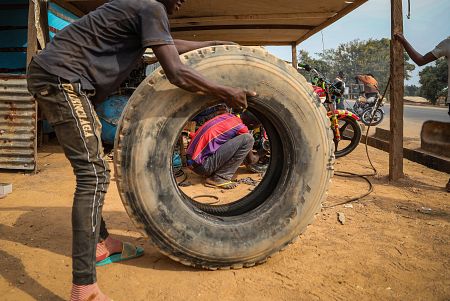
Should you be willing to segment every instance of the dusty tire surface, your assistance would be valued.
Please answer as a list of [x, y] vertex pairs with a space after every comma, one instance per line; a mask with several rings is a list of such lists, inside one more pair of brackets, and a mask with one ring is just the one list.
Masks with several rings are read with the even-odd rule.
[[211, 269], [241, 268], [261, 263], [293, 241], [312, 221], [326, 195], [333, 169], [334, 158], [332, 135], [324, 107], [314, 97], [313, 92], [303, 77], [292, 67], [261, 48], [234, 46], [218, 46], [196, 50], [180, 56], [184, 63], [190, 66], [208, 78], [222, 84], [256, 91], [259, 96], [249, 99], [249, 108], [263, 123], [271, 142], [271, 162], [264, 178], [254, 191], [242, 199], [226, 205], [216, 206], [201, 206], [180, 191], [172, 174], [172, 151], [184, 124], [200, 111], [220, 101], [211, 97], [189, 93], [170, 84], [161, 70], [157, 70], [144, 80], [130, 99], [122, 115], [116, 135], [114, 162], [116, 181], [124, 205], [129, 215], [139, 229], [146, 233], [157, 248], [169, 257], [186, 265]]

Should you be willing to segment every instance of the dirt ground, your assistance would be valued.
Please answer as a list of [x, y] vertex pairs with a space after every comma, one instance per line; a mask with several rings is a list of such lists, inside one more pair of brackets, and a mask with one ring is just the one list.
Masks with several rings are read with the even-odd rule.
[[[115, 300], [293, 300], [450, 300], [450, 195], [442, 189], [450, 176], [405, 160], [406, 178], [393, 186], [387, 179], [388, 154], [370, 147], [370, 153], [380, 174], [373, 181], [376, 191], [361, 201], [352, 204], [352, 208], [341, 206], [323, 209], [302, 237], [282, 252], [275, 255], [265, 264], [240, 270], [206, 271], [186, 267], [159, 254], [134, 227], [124, 210], [113, 181], [105, 201], [104, 216], [111, 233], [122, 239], [145, 247], [145, 256], [138, 259], [98, 268], [99, 283], [102, 290]], [[0, 300], [64, 300], [68, 298], [71, 280], [71, 225], [71, 201], [75, 184], [70, 166], [57, 146], [47, 146], [39, 151], [40, 172], [35, 175], [19, 173], [0, 173], [0, 182], [13, 182], [13, 193], [0, 200]], [[359, 194], [367, 189], [366, 183], [359, 179], [334, 176], [326, 206]], [[360, 145], [354, 153], [336, 161], [336, 170], [364, 173], [369, 171], [364, 155], [364, 145]], [[215, 193], [222, 200], [229, 193], [218, 190], [206, 190], [193, 176], [187, 179], [196, 185], [184, 188], [194, 193]], [[232, 193], [249, 193], [252, 186], [240, 183], [240, 188]], [[338, 211], [346, 216], [344, 225], [337, 220]]]

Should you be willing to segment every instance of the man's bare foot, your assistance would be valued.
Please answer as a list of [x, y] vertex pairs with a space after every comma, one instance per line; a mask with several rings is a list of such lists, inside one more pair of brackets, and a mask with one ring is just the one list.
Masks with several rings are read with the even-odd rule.
[[97, 244], [96, 255], [96, 262], [98, 262], [105, 259], [111, 255], [114, 254], [121, 253], [123, 248], [123, 243], [119, 240], [115, 239], [110, 236], [108, 236], [104, 241], [100, 242]]
[[111, 301], [111, 299], [101, 292], [96, 282], [92, 284], [86, 285], [78, 285], [74, 284], [72, 285], [71, 296], [70, 301]]
[[206, 179], [205, 184], [206, 186], [211, 187], [225, 189], [232, 189], [237, 187], [238, 185], [238, 183], [218, 177], [214, 176], [213, 176]]

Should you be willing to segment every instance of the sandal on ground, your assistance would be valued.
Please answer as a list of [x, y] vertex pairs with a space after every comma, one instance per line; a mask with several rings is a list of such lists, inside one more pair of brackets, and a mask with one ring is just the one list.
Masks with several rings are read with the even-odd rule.
[[130, 243], [126, 242], [123, 242], [122, 252], [120, 253], [111, 254], [110, 256], [96, 263], [96, 266], [103, 266], [108, 264], [127, 260], [139, 257], [143, 255], [144, 253], [144, 249], [138, 246], [136, 247]]
[[208, 180], [208, 178], [204, 184], [207, 187], [223, 189], [233, 189], [237, 187], [237, 186], [236, 182], [233, 182], [229, 180], [224, 181], [226, 182], [220, 183], [216, 182], [212, 180]]

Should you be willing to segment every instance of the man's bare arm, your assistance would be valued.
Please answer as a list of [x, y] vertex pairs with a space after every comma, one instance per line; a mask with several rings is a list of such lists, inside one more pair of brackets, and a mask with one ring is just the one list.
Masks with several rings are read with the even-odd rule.
[[210, 46], [223, 45], [236, 45], [236, 43], [227, 41], [191, 41], [181, 40], [175, 39], [174, 42], [175, 45], [179, 54], [182, 54], [189, 51], [201, 48]]
[[430, 52], [429, 52], [423, 56], [414, 49], [402, 34], [398, 33], [394, 34], [395, 38], [399, 40], [408, 54], [411, 58], [417, 65], [422, 66], [436, 60], [437, 58]]
[[241, 89], [220, 85], [209, 80], [193, 69], [185, 65], [181, 62], [177, 48], [173, 45], [161, 45], [152, 47], [154, 53], [162, 67], [169, 81], [173, 84], [185, 90], [192, 92], [212, 95], [219, 98], [233, 108], [246, 108], [247, 106], [246, 96], [255, 96], [256, 92], [248, 92]]

